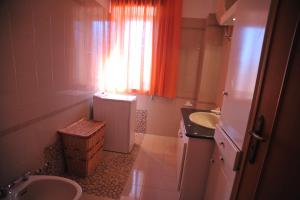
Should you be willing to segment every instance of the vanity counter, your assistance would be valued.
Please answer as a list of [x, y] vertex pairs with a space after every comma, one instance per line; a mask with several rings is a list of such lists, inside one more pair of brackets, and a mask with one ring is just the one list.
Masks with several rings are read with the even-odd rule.
[[192, 113], [197, 112], [211, 112], [208, 110], [203, 110], [191, 108], [181, 108], [182, 118], [184, 123], [184, 127], [186, 132], [186, 136], [194, 138], [209, 139], [213, 140], [214, 133], [214, 129], [210, 129], [199, 125], [194, 123], [189, 119], [189, 115]]

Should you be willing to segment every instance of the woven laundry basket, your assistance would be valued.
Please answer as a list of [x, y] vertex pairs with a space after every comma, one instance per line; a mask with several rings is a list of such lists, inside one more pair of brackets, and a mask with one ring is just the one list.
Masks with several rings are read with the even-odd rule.
[[101, 159], [101, 153], [103, 148], [104, 138], [104, 129], [105, 123], [91, 120], [84, 119], [80, 119], [80, 120], [58, 131], [62, 138], [66, 160], [67, 162], [68, 172], [80, 176], [88, 176], [93, 174]]

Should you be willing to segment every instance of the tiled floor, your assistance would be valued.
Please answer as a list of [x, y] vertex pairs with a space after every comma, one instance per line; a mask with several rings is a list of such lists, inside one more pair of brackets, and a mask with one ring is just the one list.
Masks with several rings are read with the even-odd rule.
[[[146, 134], [137, 134], [135, 142], [141, 144], [140, 150], [135, 162], [129, 178], [123, 192], [120, 200], [178, 200], [177, 183], [176, 179], [177, 175], [177, 161], [178, 139], [174, 137], [169, 137]], [[108, 198], [103, 198], [87, 194], [83, 194], [82, 200], [111, 200]]]
[[141, 143], [140, 151], [134, 165], [128, 181], [122, 194], [121, 200], [178, 200], [177, 183], [176, 179], [177, 175], [177, 152], [178, 142], [177, 138], [173, 137], [169, 137], [159, 136], [149, 134], [145, 134], [144, 137], [140, 135], [137, 138], [137, 142]]
[[82, 198], [81, 196], [80, 200], [113, 200], [113, 199], [105, 197], [100, 197], [95, 195], [84, 193], [83, 192]]

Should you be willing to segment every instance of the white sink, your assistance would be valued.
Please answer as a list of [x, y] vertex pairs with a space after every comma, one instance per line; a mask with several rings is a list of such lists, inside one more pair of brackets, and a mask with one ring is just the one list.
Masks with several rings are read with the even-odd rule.
[[204, 112], [195, 112], [189, 115], [189, 119], [193, 122], [201, 126], [212, 129], [215, 129], [219, 119], [219, 115], [214, 114], [216, 113]]

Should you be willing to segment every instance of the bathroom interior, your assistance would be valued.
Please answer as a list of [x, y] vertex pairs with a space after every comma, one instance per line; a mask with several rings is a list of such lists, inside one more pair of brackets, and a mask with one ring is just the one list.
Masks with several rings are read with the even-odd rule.
[[52, 200], [202, 200], [257, 199], [300, 199], [297, 189], [300, 164], [296, 157], [299, 153], [297, 126], [300, 97], [297, 87], [299, 80], [299, 33], [300, 6], [298, 0], [71, 0], [0, 0], [0, 114], [0, 199]]

